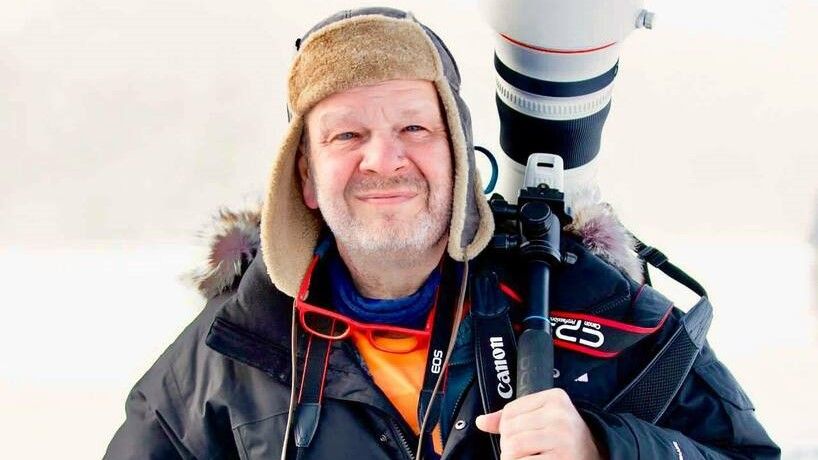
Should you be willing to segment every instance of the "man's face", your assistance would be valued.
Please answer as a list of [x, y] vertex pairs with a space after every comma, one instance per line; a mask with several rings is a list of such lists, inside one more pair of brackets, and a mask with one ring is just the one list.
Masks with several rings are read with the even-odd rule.
[[339, 244], [349, 251], [369, 254], [390, 253], [412, 253], [427, 250], [447, 237], [452, 197], [452, 168], [448, 134], [435, 88], [430, 81], [393, 80], [374, 85], [354, 88], [328, 97], [316, 105], [306, 116], [308, 152], [300, 156], [299, 164], [305, 205], [313, 209], [318, 208]]

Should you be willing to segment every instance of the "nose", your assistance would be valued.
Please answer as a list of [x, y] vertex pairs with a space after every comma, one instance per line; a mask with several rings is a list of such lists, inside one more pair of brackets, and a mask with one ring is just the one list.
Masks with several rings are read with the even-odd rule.
[[390, 176], [403, 171], [409, 163], [403, 143], [391, 133], [387, 134], [373, 134], [369, 140], [362, 148], [362, 157], [359, 167], [360, 171], [366, 174], [376, 174], [384, 176]]

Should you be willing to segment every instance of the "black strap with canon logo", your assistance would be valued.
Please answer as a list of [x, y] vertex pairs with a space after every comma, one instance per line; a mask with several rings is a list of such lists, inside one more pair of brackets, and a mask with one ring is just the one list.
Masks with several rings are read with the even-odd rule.
[[[499, 287], [499, 280], [497, 274], [490, 270], [483, 270], [474, 275], [471, 281], [471, 313], [473, 325], [474, 343], [479, 389], [484, 413], [491, 413], [501, 409], [515, 397], [516, 369], [517, 358], [516, 337], [509, 318], [510, 303]], [[499, 459], [500, 445], [499, 435], [490, 435], [493, 448], [494, 459]]]

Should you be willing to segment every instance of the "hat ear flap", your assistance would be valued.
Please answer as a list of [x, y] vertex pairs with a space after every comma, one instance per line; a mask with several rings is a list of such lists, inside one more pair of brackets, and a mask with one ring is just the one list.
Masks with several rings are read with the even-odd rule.
[[471, 136], [471, 123], [468, 108], [459, 96], [450, 86], [447, 79], [437, 79], [435, 83], [444, 109], [449, 127], [453, 158], [453, 198], [448, 249], [449, 255], [455, 260], [464, 261], [474, 258], [489, 244], [494, 231], [494, 221], [488, 202], [484, 196], [480, 179], [476, 166]]
[[298, 152], [304, 125], [304, 117], [296, 113], [289, 126], [283, 142], [277, 154], [268, 184], [268, 191], [263, 204], [261, 220], [261, 244], [265, 265], [272, 281], [279, 290], [292, 297], [296, 294], [302, 276], [309, 264], [321, 227], [320, 214], [306, 205], [303, 184], [299, 177]]

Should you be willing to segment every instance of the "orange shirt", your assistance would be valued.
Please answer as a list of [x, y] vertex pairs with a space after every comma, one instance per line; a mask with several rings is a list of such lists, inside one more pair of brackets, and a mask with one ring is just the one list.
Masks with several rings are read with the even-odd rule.
[[[394, 353], [382, 351], [372, 346], [367, 336], [353, 330], [351, 336], [354, 343], [372, 375], [374, 381], [385, 394], [417, 436], [420, 430], [417, 415], [419, 396], [422, 388], [425, 368], [428, 351], [428, 347], [423, 347], [408, 353]], [[442, 453], [442, 442], [439, 424], [434, 429], [432, 436], [435, 450], [438, 454]], [[389, 339], [392, 340], [414, 340], [410, 339]]]

